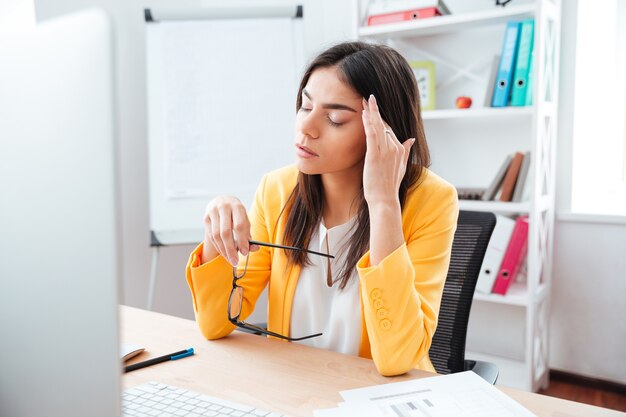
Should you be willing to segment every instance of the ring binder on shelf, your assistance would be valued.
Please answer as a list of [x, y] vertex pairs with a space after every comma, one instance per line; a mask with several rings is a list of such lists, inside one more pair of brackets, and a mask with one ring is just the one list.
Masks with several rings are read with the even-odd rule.
[[501, 56], [496, 84], [494, 88], [494, 93], [492, 103], [492, 107], [504, 107], [508, 104], [511, 91], [511, 85], [517, 52], [520, 29], [520, 23], [515, 21], [511, 21], [507, 23]]
[[525, 106], [527, 92], [531, 58], [532, 54], [534, 34], [534, 19], [528, 19], [521, 22], [520, 33], [520, 37], [513, 82], [512, 86], [511, 101], [511, 106]]

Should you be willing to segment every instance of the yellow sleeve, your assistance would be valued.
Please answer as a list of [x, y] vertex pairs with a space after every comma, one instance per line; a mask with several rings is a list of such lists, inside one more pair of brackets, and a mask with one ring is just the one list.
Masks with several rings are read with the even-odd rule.
[[221, 255], [208, 262], [200, 265], [200, 260], [203, 248], [202, 242], [191, 254], [186, 269], [186, 277], [192, 296], [196, 320], [204, 336], [208, 339], [216, 339], [228, 335], [235, 327], [228, 321], [227, 312], [228, 297], [232, 288], [232, 266]]
[[[210, 340], [224, 337], [234, 330], [235, 326], [228, 321], [228, 300], [232, 289], [233, 279], [232, 267], [223, 256], [219, 255], [210, 261], [200, 265], [203, 244], [201, 243], [191, 254], [186, 269], [186, 279], [192, 295], [194, 310], [197, 322], [203, 335]], [[250, 253], [248, 262], [247, 273], [236, 283], [244, 289], [244, 300], [240, 320], [244, 320], [253, 312], [256, 301], [267, 284], [270, 275], [271, 255], [269, 248], [263, 246], [259, 251]], [[249, 215], [252, 239], [260, 241], [267, 241], [268, 231], [264, 216], [263, 204], [265, 192], [265, 176], [258, 188]], [[239, 275], [243, 270], [246, 258], [240, 255], [238, 270]]]
[[364, 317], [370, 343], [372, 357], [379, 372], [384, 376], [400, 375], [416, 367], [428, 352], [436, 326], [438, 313], [449, 264], [452, 243], [458, 216], [458, 203], [455, 189], [447, 183], [428, 197], [413, 219], [402, 219], [406, 242], [375, 266], [371, 268], [368, 251], [356, 264], [360, 278]]

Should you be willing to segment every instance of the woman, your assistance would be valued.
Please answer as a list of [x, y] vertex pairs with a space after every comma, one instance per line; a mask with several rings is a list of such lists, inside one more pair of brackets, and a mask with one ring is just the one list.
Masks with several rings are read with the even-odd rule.
[[[381, 375], [399, 375], [413, 368], [435, 371], [427, 355], [436, 324], [458, 213], [456, 189], [427, 169], [430, 161], [420, 113], [419, 96], [413, 72], [404, 58], [390, 47], [349, 41], [329, 48], [312, 61], [304, 75], [298, 92], [295, 137], [296, 164], [267, 174], [259, 186], [249, 216], [237, 197], [219, 196], [208, 204], [204, 218], [205, 239], [191, 254], [186, 273], [199, 326], [207, 339], [224, 338], [252, 312], [259, 294], [269, 283], [268, 334], [285, 339], [302, 338], [301, 343], [373, 359]], [[334, 259], [296, 250], [278, 249], [249, 243], [250, 239], [334, 255]]]

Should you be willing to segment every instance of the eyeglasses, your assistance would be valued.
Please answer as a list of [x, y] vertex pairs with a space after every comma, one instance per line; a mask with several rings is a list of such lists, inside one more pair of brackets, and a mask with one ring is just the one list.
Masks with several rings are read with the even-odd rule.
[[[254, 325], [239, 320], [242, 310], [244, 289], [236, 283], [243, 277], [247, 270], [249, 256], [248, 252], [243, 272], [240, 274], [237, 273], [237, 267], [233, 267], [233, 276], [232, 289], [229, 297], [228, 306], [228, 318], [231, 323], [240, 328], [259, 333], [290, 341], [299, 341], [323, 335], [321, 333], [314, 334], [302, 337], [294, 338], [282, 335]], [[252, 245], [256, 245], [284, 249], [300, 251], [334, 259], [334, 256], [327, 254], [306, 249], [289, 246], [279, 245], [251, 240], [248, 242]]]

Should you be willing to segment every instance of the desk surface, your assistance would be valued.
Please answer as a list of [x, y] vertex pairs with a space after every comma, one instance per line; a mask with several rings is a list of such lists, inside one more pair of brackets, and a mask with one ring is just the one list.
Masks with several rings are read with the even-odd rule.
[[[123, 387], [127, 388], [149, 381], [157, 381], [186, 388], [206, 394], [296, 416], [311, 416], [314, 409], [336, 407], [338, 402], [342, 401], [339, 391], [372, 385], [433, 376], [430, 372], [414, 370], [402, 376], [392, 378], [380, 376], [371, 360], [252, 335], [240, 332], [234, 332], [226, 338], [214, 341], [205, 341], [194, 321], [128, 307], [121, 305], [120, 310], [122, 343], [143, 344], [147, 350], [128, 363], [133, 363], [191, 347], [195, 349], [196, 355], [181, 360], [162, 363], [125, 374], [123, 378]], [[626, 414], [615, 411], [502, 387], [498, 387], [504, 392], [539, 416], [564, 417], [579, 416], [583, 417], [622, 416]]]

